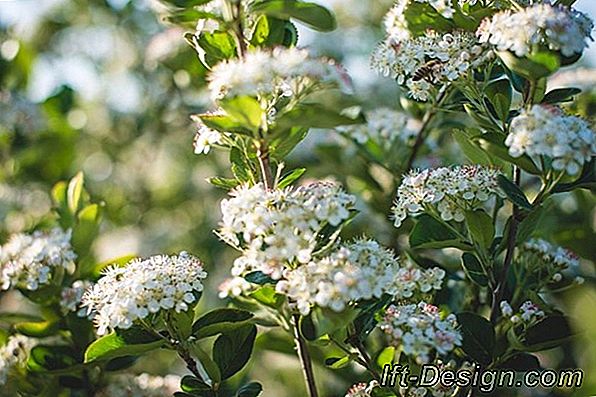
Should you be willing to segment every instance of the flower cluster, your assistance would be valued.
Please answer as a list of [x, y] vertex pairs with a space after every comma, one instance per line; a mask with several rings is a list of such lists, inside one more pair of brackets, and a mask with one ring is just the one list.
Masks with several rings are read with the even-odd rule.
[[278, 282], [276, 286], [277, 292], [287, 295], [296, 302], [299, 310], [304, 316], [310, 312], [311, 304], [329, 308], [334, 311], [342, 312], [349, 303], [374, 298], [379, 298], [393, 288], [393, 281], [399, 266], [397, 259], [392, 252], [380, 246], [375, 240], [357, 240], [339, 248], [337, 251], [326, 257], [312, 261], [306, 265], [285, 272], [284, 279]]
[[593, 27], [593, 23], [587, 15], [573, 9], [560, 5], [552, 5], [548, 3], [543, 3], [530, 6], [515, 12], [509, 10], [496, 14], [491, 18], [484, 20], [477, 33], [481, 42], [493, 44], [500, 51], [510, 51], [519, 57], [527, 56], [537, 46], [550, 50], [561, 52], [563, 56], [569, 57], [582, 52], [588, 46], [587, 41], [590, 37]]
[[243, 59], [233, 59], [222, 62], [213, 67], [208, 77], [210, 90], [214, 100], [239, 96], [263, 97], [267, 98], [294, 97], [302, 93], [320, 83], [340, 84], [342, 77], [339, 67], [331, 61], [311, 58], [305, 49], [278, 47], [272, 50], [259, 50], [248, 52]]
[[222, 201], [221, 206], [223, 217], [219, 234], [225, 242], [243, 251], [243, 255], [235, 260], [232, 274], [236, 277], [250, 271], [261, 271], [275, 279], [279, 279], [287, 264], [296, 261], [303, 264], [310, 262], [318, 241], [317, 236], [326, 224], [336, 228], [349, 218], [355, 202], [355, 197], [346, 193], [335, 183], [317, 182], [295, 189], [281, 189], [266, 190], [261, 183], [251, 187], [243, 186], [232, 191], [232, 198]]
[[86, 310], [80, 307], [81, 302], [85, 292], [92, 287], [93, 283], [89, 281], [85, 280], [77, 280], [69, 287], [63, 289], [61, 293], [60, 306], [61, 309], [64, 314], [71, 312], [77, 311], [77, 314], [82, 317], [85, 315]]
[[244, 277], [237, 276], [233, 277], [230, 277], [224, 280], [218, 287], [218, 295], [221, 300], [228, 297], [236, 297], [240, 296], [245, 295], [251, 292], [255, 289], [255, 285], [250, 283]]
[[212, 146], [222, 143], [223, 139], [223, 134], [216, 130], [211, 129], [204, 124], [198, 116], [191, 116], [191, 118], [195, 123], [197, 127], [197, 131], [193, 140], [194, 152], [196, 154], [208, 154], [210, 151]]
[[446, 355], [456, 347], [461, 345], [462, 337], [457, 328], [457, 323], [455, 315], [451, 314], [442, 319], [437, 307], [425, 302], [421, 302], [417, 304], [399, 305], [392, 305], [387, 309], [383, 319], [379, 322], [378, 327], [389, 336], [391, 344], [402, 348], [403, 353], [415, 359], [417, 363], [422, 364], [428, 363], [435, 352], [440, 355]]
[[170, 396], [179, 391], [180, 380], [180, 376], [170, 375], [163, 377], [151, 375], [144, 373], [137, 376], [130, 374], [119, 375], [109, 378], [110, 383], [98, 392], [97, 397], [157, 397]]
[[367, 124], [363, 124], [347, 126], [338, 128], [339, 132], [361, 144], [371, 141], [386, 149], [390, 149], [393, 143], [398, 140], [408, 145], [412, 145], [421, 127], [421, 122], [415, 119], [403, 112], [387, 108], [379, 108], [366, 113]]
[[509, 148], [509, 154], [515, 158], [525, 154], [533, 158], [543, 156], [549, 158], [552, 162], [552, 169], [559, 171], [564, 171], [570, 175], [575, 175], [580, 171], [584, 163], [589, 162], [592, 157], [596, 155], [596, 135], [591, 129], [588, 123], [581, 118], [567, 115], [558, 107], [543, 105], [535, 105], [529, 110], [525, 110], [512, 120], [509, 134], [506, 139], [505, 143]]
[[411, 97], [417, 100], [426, 101], [436, 92], [436, 87], [452, 83], [487, 61], [491, 55], [472, 33], [463, 31], [455, 31], [448, 33], [440, 33], [433, 31], [428, 31], [419, 37], [403, 39], [397, 39], [393, 33], [389, 30], [387, 39], [378, 45], [371, 58], [371, 64], [380, 74], [396, 79], [399, 84], [407, 87]]
[[196, 294], [200, 293], [203, 289], [202, 281], [207, 275], [198, 259], [183, 251], [177, 256], [158, 255], [143, 259], [134, 259], [124, 267], [112, 267], [107, 269], [97, 283], [83, 295], [83, 306], [87, 307], [88, 312], [95, 321], [98, 328], [98, 334], [105, 334], [108, 329], [126, 329], [131, 327], [134, 321], [146, 318], [163, 310], [186, 311], [197, 299]]
[[[416, 387], [412, 386], [405, 388], [400, 386], [399, 391], [401, 397], [450, 397], [456, 395], [459, 388], [456, 384], [448, 386], [444, 385], [442, 382], [438, 382], [434, 386], [428, 387]], [[459, 366], [455, 360], [450, 360], [448, 363], [438, 359], [433, 362], [433, 365], [439, 369], [439, 373], [443, 373], [446, 371], [454, 371], [452, 372], [466, 371], [473, 373], [476, 369], [475, 365], [469, 362], [464, 362]]]
[[1, 269], [0, 280], [3, 291], [13, 287], [35, 290], [51, 282], [54, 276], [58, 277], [60, 272], [72, 273], [75, 268], [74, 262], [76, 255], [73, 251], [70, 243], [71, 237], [71, 230], [65, 231], [55, 228], [48, 232], [35, 231], [32, 235], [22, 234], [13, 235], [6, 244], [0, 247], [0, 261]]
[[25, 336], [19, 335], [9, 336], [6, 344], [0, 347], [0, 385], [4, 385], [6, 383], [8, 375], [11, 369], [19, 365], [23, 365], [28, 358], [29, 352], [33, 346], [33, 341]]
[[379, 387], [379, 383], [376, 381], [371, 381], [369, 384], [365, 383], [360, 383], [352, 385], [345, 396], [346, 397], [372, 397], [373, 389]]
[[419, 171], [413, 171], [404, 177], [402, 182], [398, 189], [395, 203], [392, 210], [395, 221], [395, 226], [399, 227], [407, 215], [416, 215], [426, 210], [439, 213], [443, 220], [460, 222], [464, 221], [464, 211], [473, 210], [480, 207], [493, 195], [503, 195], [497, 183], [498, 170], [477, 165], [467, 166], [444, 167]]
[[580, 268], [579, 257], [574, 253], [564, 248], [556, 246], [542, 239], [531, 239], [523, 244], [520, 248], [519, 259], [525, 268], [530, 272], [535, 271], [539, 276], [546, 277], [548, 281], [562, 281], [562, 276], [561, 272], [572, 269], [576, 270]]
[[532, 324], [545, 317], [545, 313], [538, 306], [530, 301], [527, 301], [522, 304], [518, 312], [514, 314], [513, 309], [507, 301], [503, 301], [500, 303], [500, 307], [502, 315], [507, 318], [514, 324], [521, 323], [527, 326]]

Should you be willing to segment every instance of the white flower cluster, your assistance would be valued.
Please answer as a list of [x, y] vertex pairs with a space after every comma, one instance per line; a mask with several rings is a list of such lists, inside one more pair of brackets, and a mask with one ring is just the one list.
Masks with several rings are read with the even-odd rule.
[[[223, 140], [223, 134], [216, 130], [211, 129], [204, 124], [198, 116], [194, 115], [190, 118], [195, 122], [197, 129], [193, 142], [194, 152], [196, 154], [205, 154], [205, 155], [209, 153], [213, 145], [221, 144]], [[219, 112], [210, 113], [210, 114], [215, 114]]]
[[318, 242], [317, 236], [324, 226], [329, 225], [336, 227], [349, 218], [355, 203], [355, 197], [346, 193], [335, 183], [317, 182], [294, 189], [281, 189], [266, 190], [261, 183], [252, 187], [242, 186], [231, 192], [232, 198], [221, 201], [223, 217], [219, 234], [225, 242], [244, 252], [234, 263], [232, 274], [237, 277], [251, 271], [260, 271], [278, 280], [287, 265], [296, 261], [303, 264], [311, 261], [313, 252]]
[[92, 287], [93, 283], [89, 281], [85, 280], [77, 280], [69, 287], [63, 289], [61, 293], [60, 306], [61, 309], [64, 314], [71, 312], [77, 311], [77, 314], [82, 317], [85, 316], [86, 309], [80, 307], [81, 302], [84, 295], [86, 291]]
[[341, 84], [342, 75], [338, 66], [330, 61], [310, 57], [308, 51], [303, 49], [278, 47], [272, 50], [257, 50], [248, 52], [243, 59], [235, 59], [224, 61], [214, 66], [208, 76], [209, 86], [213, 99], [218, 100], [226, 97], [247, 96], [262, 98], [294, 97], [320, 83]]
[[418, 364], [427, 364], [435, 352], [440, 355], [446, 355], [456, 347], [461, 345], [462, 337], [457, 328], [457, 323], [455, 315], [451, 314], [442, 320], [438, 307], [422, 301], [418, 304], [400, 305], [392, 305], [387, 309], [383, 319], [379, 322], [378, 327], [389, 336], [391, 344], [402, 349], [403, 353], [415, 359]]
[[477, 165], [445, 167], [420, 171], [413, 171], [406, 175], [398, 189], [395, 203], [392, 209], [396, 227], [400, 226], [404, 219], [409, 215], [416, 215], [425, 211], [438, 212], [443, 220], [460, 222], [464, 221], [464, 211], [477, 209], [493, 196], [502, 194], [497, 182], [498, 170]]
[[55, 272], [65, 271], [71, 274], [75, 269], [74, 261], [76, 257], [70, 244], [71, 236], [71, 230], [65, 231], [55, 228], [48, 232], [35, 231], [32, 235], [24, 234], [13, 235], [6, 244], [0, 247], [0, 263], [1, 269], [0, 280], [3, 291], [12, 288], [24, 288], [28, 290], [36, 290], [46, 284], [50, 283]]
[[379, 44], [373, 53], [371, 60], [371, 66], [381, 74], [396, 79], [399, 84], [407, 87], [412, 98], [422, 101], [428, 100], [435, 91], [436, 87], [454, 82], [485, 62], [491, 55], [472, 33], [463, 31], [455, 31], [448, 33], [440, 33], [432, 31], [426, 31], [422, 36], [405, 39], [396, 39], [390, 30], [387, 39]]
[[178, 256], [157, 255], [144, 259], [135, 259], [131, 261], [124, 267], [111, 267], [104, 271], [103, 275], [95, 285], [83, 295], [83, 306], [87, 307], [88, 312], [94, 320], [98, 329], [98, 334], [105, 334], [108, 329], [126, 329], [131, 327], [133, 322], [164, 310], [186, 311], [196, 300], [196, 294], [203, 290], [202, 280], [207, 276], [199, 259], [185, 252], [181, 252]]
[[224, 280], [218, 287], [218, 295], [221, 300], [228, 297], [236, 297], [248, 294], [249, 293], [256, 289], [254, 284], [250, 283], [244, 277], [236, 276], [234, 277], [230, 277]]
[[360, 383], [352, 385], [345, 396], [346, 397], [372, 397], [373, 389], [379, 387], [379, 383], [376, 381], [372, 381], [369, 383]]
[[580, 266], [579, 257], [573, 252], [561, 247], [553, 245], [545, 240], [539, 239], [531, 239], [523, 244], [520, 248], [520, 261], [528, 271], [536, 271], [541, 277], [547, 277], [551, 280], [557, 282], [562, 280], [563, 276], [561, 272], [568, 270], [578, 270]]
[[388, 108], [379, 108], [366, 113], [367, 124], [355, 125], [340, 127], [337, 130], [344, 135], [354, 140], [360, 144], [364, 144], [369, 141], [374, 142], [385, 149], [389, 149], [396, 140], [398, 140], [408, 145], [412, 145], [421, 127], [421, 122], [413, 118], [406, 113]]
[[11, 369], [17, 366], [24, 364], [28, 357], [30, 351], [34, 344], [33, 340], [21, 335], [15, 335], [9, 337], [5, 345], [0, 347], [0, 385], [4, 385], [6, 383], [8, 375]]
[[286, 295], [297, 303], [298, 310], [305, 316], [309, 313], [312, 305], [329, 308], [334, 311], [342, 312], [349, 303], [374, 298], [381, 298], [384, 293], [388, 293], [393, 288], [395, 275], [400, 266], [392, 251], [383, 248], [374, 240], [357, 240], [340, 248], [337, 251], [326, 257], [312, 261], [306, 265], [284, 272], [284, 278], [276, 284], [276, 291]]
[[[457, 394], [459, 387], [455, 384], [448, 386], [444, 385], [441, 381], [430, 387], [418, 387], [412, 386], [405, 388], [400, 386], [399, 391], [401, 397], [451, 397]], [[448, 370], [453, 372], [466, 371], [473, 373], [476, 369], [472, 363], [466, 361], [459, 366], [454, 359], [446, 363], [440, 360], [437, 360], [432, 363], [439, 369], [439, 373], [443, 373]]]
[[588, 16], [576, 10], [560, 5], [552, 5], [548, 3], [531, 5], [519, 11], [507, 10], [494, 15], [490, 18], [484, 20], [477, 32], [480, 42], [493, 44], [500, 51], [509, 50], [519, 57], [528, 56], [537, 45], [549, 50], [561, 52], [563, 56], [569, 57], [582, 52], [588, 46], [587, 42], [591, 37], [591, 32], [593, 28], [593, 22]]
[[527, 326], [532, 324], [540, 320], [545, 317], [545, 313], [535, 304], [530, 301], [527, 301], [522, 304], [518, 312], [514, 314], [513, 309], [507, 301], [501, 301], [500, 306], [501, 312], [504, 317], [508, 318], [511, 322], [515, 324], [522, 323]]
[[554, 170], [563, 171], [570, 175], [575, 175], [580, 171], [584, 163], [589, 162], [596, 153], [596, 135], [591, 129], [588, 123], [579, 117], [566, 115], [560, 108], [546, 105], [535, 105], [529, 110], [525, 110], [512, 120], [509, 134], [504, 142], [509, 148], [509, 154], [515, 158], [525, 154], [533, 158], [544, 156], [550, 159]]
[[171, 396], [178, 391], [181, 379], [179, 376], [172, 375], [168, 375], [164, 377], [151, 375], [144, 373], [137, 376], [130, 374], [117, 375], [109, 378], [109, 384], [98, 392], [97, 397], [158, 397]]

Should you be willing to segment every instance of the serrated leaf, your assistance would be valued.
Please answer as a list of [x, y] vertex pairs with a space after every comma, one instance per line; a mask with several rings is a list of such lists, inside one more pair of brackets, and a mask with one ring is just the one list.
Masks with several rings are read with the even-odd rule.
[[122, 356], [139, 355], [162, 347], [166, 344], [164, 340], [133, 325], [130, 329], [114, 331], [98, 339], [89, 345], [85, 353], [85, 363], [101, 360], [107, 360]]

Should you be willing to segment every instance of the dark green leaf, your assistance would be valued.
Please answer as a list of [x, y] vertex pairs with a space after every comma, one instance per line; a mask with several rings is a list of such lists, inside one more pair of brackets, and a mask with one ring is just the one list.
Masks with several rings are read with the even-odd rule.
[[524, 155], [519, 157], [513, 157], [508, 153], [508, 149], [504, 142], [506, 137], [502, 134], [492, 133], [487, 133], [474, 139], [476, 140], [482, 149], [506, 161], [517, 165], [529, 173], [536, 175], [541, 175], [540, 171], [529, 157]]
[[543, 98], [542, 103], [547, 104], [556, 104], [568, 101], [573, 99], [573, 97], [581, 93], [581, 89], [577, 88], [561, 88], [559, 89], [555, 89], [547, 93]]
[[496, 113], [498, 120], [506, 121], [508, 117], [512, 99], [512, 88], [508, 79], [501, 79], [491, 83], [486, 87], [485, 92]]
[[483, 317], [471, 312], [465, 312], [457, 314], [457, 320], [461, 327], [461, 331], [463, 339], [462, 344], [462, 349], [472, 358], [483, 365], [488, 365], [492, 360], [495, 343], [495, 332], [491, 323]]
[[516, 241], [518, 244], [522, 243], [526, 241], [533, 235], [534, 231], [538, 229], [539, 225], [545, 214], [545, 206], [541, 205], [531, 211], [523, 220], [519, 225], [517, 233]]
[[167, 4], [182, 8], [186, 8], [201, 5], [206, 4], [214, 0], [159, 0]]
[[532, 210], [533, 208], [531, 204], [528, 200], [525, 195], [518, 186], [511, 181], [504, 175], [498, 175], [498, 183], [501, 188], [513, 204], [523, 209], [528, 210]]
[[85, 362], [87, 363], [99, 360], [107, 360], [123, 356], [138, 355], [157, 349], [165, 345], [164, 340], [140, 328], [134, 326], [129, 329], [113, 332], [98, 339], [89, 345], [85, 353]]
[[80, 364], [76, 352], [71, 347], [63, 346], [37, 345], [31, 350], [27, 364], [30, 369], [35, 372], [56, 371], [61, 371]]
[[209, 337], [224, 332], [228, 332], [238, 328], [245, 327], [253, 317], [253, 314], [244, 310], [229, 308], [221, 308], [210, 311], [195, 321], [192, 328], [193, 335], [198, 339]]
[[236, 397], [256, 397], [260, 395], [263, 389], [261, 384], [257, 382], [252, 382], [242, 386], [238, 391], [236, 395]]
[[466, 274], [472, 281], [481, 286], [488, 286], [488, 281], [487, 276], [482, 268], [481, 264], [474, 254], [468, 253], [464, 253], [462, 256], [463, 269]]
[[207, 384], [201, 380], [193, 376], [187, 375], [182, 378], [181, 383], [181, 389], [186, 392], [193, 393], [195, 392], [210, 391], [211, 387]]
[[410, 246], [413, 248], [434, 248], [434, 249], [450, 247], [455, 247], [465, 249], [470, 248], [464, 242], [460, 241], [457, 235], [446, 226], [429, 215], [423, 214], [416, 218], [416, 224], [412, 230], [409, 237]]
[[260, 271], [255, 271], [250, 273], [243, 277], [250, 283], [261, 285], [270, 284], [274, 284], [277, 282], [269, 276]]
[[248, 325], [230, 332], [220, 335], [214, 343], [213, 352], [213, 359], [220, 370], [222, 379], [228, 379], [242, 369], [250, 358], [257, 332], [256, 325]]
[[465, 214], [466, 222], [471, 235], [472, 239], [478, 243], [482, 248], [487, 249], [491, 246], [495, 232], [492, 218], [483, 210], [476, 210], [474, 211], [466, 211]]
[[537, 370], [541, 369], [540, 363], [537, 357], [533, 355], [526, 353], [518, 353], [504, 362], [499, 365], [498, 368], [503, 369], [508, 369], [521, 372], [525, 372], [533, 370]]
[[528, 351], [539, 351], [549, 349], [560, 345], [569, 339], [572, 335], [572, 330], [566, 317], [559, 315], [552, 315], [545, 318], [536, 324], [530, 327], [526, 331], [524, 344]]

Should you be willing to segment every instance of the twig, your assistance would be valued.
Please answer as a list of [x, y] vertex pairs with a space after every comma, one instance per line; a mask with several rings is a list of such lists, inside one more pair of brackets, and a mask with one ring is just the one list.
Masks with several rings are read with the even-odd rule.
[[274, 183], [270, 165], [269, 152], [268, 147], [264, 144], [259, 144], [257, 151], [257, 157], [262, 177], [262, 181], [264, 184], [266, 191], [273, 187], [273, 183]]
[[293, 326], [294, 338], [306, 384], [310, 397], [318, 397], [318, 393], [316, 385], [312, 363], [309, 351], [305, 341], [299, 330], [299, 322], [300, 316], [294, 313], [292, 317], [293, 321]]
[[[505, 293], [505, 284], [506, 286], [508, 272], [512, 261], [516, 243], [517, 232], [519, 220], [519, 209], [514, 203], [513, 208], [513, 213], [510, 219], [510, 225], [507, 238], [507, 250], [503, 265], [498, 281], [498, 286], [493, 292], [493, 300], [491, 310], [491, 320], [494, 324], [498, 318], [499, 304], [503, 298]], [[521, 175], [520, 169], [515, 165], [513, 169], [514, 177], [514, 183], [519, 186]]]

